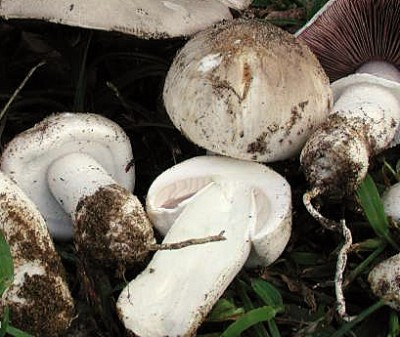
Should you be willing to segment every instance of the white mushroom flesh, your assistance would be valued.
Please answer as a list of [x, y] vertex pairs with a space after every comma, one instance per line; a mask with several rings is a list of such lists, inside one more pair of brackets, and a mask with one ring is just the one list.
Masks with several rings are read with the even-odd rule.
[[284, 249], [289, 239], [291, 230], [291, 201], [290, 188], [285, 179], [275, 172], [261, 164], [214, 156], [205, 156], [192, 158], [173, 167], [162, 174], [154, 181], [149, 190], [147, 200], [147, 211], [155, 226], [167, 233], [163, 243], [170, 243], [216, 235], [223, 231], [226, 240], [191, 246], [176, 251], [160, 251], [156, 253], [147, 268], [123, 290], [117, 303], [118, 310], [126, 328], [133, 333], [142, 337], [173, 336], [194, 336], [197, 329], [219, 297], [246, 262], [248, 266], [267, 265], [275, 261]]
[[65, 273], [59, 257], [56, 252], [45, 222], [34, 204], [14, 182], [4, 174], [0, 172], [0, 228], [9, 244], [14, 265], [14, 278], [13, 282], [3, 295], [2, 302], [10, 308], [10, 313], [13, 325], [37, 336], [55, 337], [61, 335], [69, 327], [74, 315], [74, 307], [72, 298], [65, 279]]
[[256, 214], [255, 204], [252, 189], [242, 183], [226, 182], [212, 182], [197, 193], [195, 201], [188, 204], [176, 220], [162, 243], [181, 241], [215, 235], [224, 230], [225, 241], [214, 242], [192, 246], [178, 250], [157, 252], [146, 269], [123, 290], [117, 302], [119, 313], [126, 328], [140, 337], [185, 336], [194, 336], [198, 327], [214, 304], [240, 270], [247, 259], [251, 248], [250, 229], [254, 225]]

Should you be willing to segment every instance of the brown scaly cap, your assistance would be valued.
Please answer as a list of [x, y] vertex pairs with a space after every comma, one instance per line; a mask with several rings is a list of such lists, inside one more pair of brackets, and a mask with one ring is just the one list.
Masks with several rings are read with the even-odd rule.
[[330, 0], [314, 17], [307, 25], [297, 32], [297, 37], [308, 45], [316, 55], [330, 78], [333, 81], [354, 72], [359, 66], [368, 61], [386, 61], [400, 68], [400, 37], [399, 33], [400, 21], [400, 2], [396, 0]]

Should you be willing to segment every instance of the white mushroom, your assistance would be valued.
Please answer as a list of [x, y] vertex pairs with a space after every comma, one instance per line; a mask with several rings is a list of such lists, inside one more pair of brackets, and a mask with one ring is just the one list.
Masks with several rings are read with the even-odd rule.
[[161, 38], [185, 36], [204, 29], [219, 21], [233, 19], [228, 7], [216, 0], [109, 0], [105, 1], [89, 0], [68, 1], [64, 0], [2, 0], [0, 4], [0, 16], [9, 19], [34, 19], [43, 20], [55, 23], [73, 26], [110, 31], [116, 31], [137, 36], [143, 38]]
[[[353, 193], [365, 176], [368, 169], [368, 159], [400, 139], [396, 134], [400, 129], [400, 63], [398, 28], [400, 21], [399, 3], [395, 1], [351, 0], [330, 0], [303, 28], [296, 33], [297, 39], [306, 43], [317, 56], [323, 67], [332, 81], [332, 88], [334, 95], [334, 106], [327, 122], [319, 127], [305, 146], [301, 156], [302, 165], [315, 195], [323, 193], [332, 194], [339, 192], [345, 195]], [[350, 137], [343, 137], [335, 143], [325, 137], [339, 129], [344, 130]], [[357, 151], [348, 151], [345, 156], [340, 154], [348, 142], [357, 144]]]
[[138, 199], [132, 193], [134, 182], [134, 168], [126, 169], [132, 158], [132, 151], [128, 137], [120, 127], [109, 119], [95, 114], [75, 113], [61, 113], [50, 116], [30, 129], [15, 137], [5, 148], [1, 158], [1, 168], [8, 173], [36, 204], [43, 215], [53, 236], [58, 239], [70, 239], [73, 235], [73, 223], [75, 227], [75, 239], [79, 250], [89, 256], [106, 264], [115, 262], [125, 264], [144, 258], [147, 252], [144, 248], [154, 240], [152, 228]]
[[370, 284], [372, 292], [378, 297], [383, 300], [386, 305], [388, 305], [394, 309], [400, 310], [400, 285], [399, 281], [400, 273], [400, 254], [397, 254], [381, 262], [372, 269], [368, 276], [368, 280]]
[[268, 23], [254, 20], [233, 20], [222, 23], [196, 34], [180, 51], [175, 58], [166, 78], [163, 96], [166, 109], [174, 125], [194, 143], [212, 152], [240, 159], [263, 161], [272, 161], [285, 159], [297, 154], [313, 129], [325, 119], [330, 111], [332, 98], [328, 79], [315, 57], [305, 45], [283, 30]]
[[44, 220], [34, 204], [16, 184], [8, 177], [0, 171], [0, 229], [3, 233], [10, 248], [14, 266], [14, 280], [1, 299], [0, 312], [8, 305], [10, 312], [10, 317], [14, 326], [36, 336], [51, 337], [59, 336], [64, 333], [72, 321], [74, 314], [74, 304], [65, 279], [65, 271], [57, 254]]
[[275, 261], [283, 251], [289, 239], [291, 230], [291, 194], [289, 185], [283, 177], [261, 164], [216, 156], [204, 156], [193, 158], [176, 165], [159, 176], [150, 187], [147, 199], [147, 211], [154, 224], [165, 236], [163, 243], [176, 242], [218, 234], [223, 230], [226, 240], [188, 247], [180, 250], [156, 252], [148, 267], [121, 292], [117, 304], [120, 316], [127, 330], [141, 337], [182, 336], [193, 336], [211, 308], [246, 262], [248, 266], [267, 265]]
[[368, 170], [369, 158], [400, 141], [400, 72], [398, 68], [400, 64], [398, 29], [400, 22], [399, 3], [395, 1], [351, 0], [330, 0], [301, 30], [296, 33], [297, 39], [306, 43], [316, 55], [333, 83], [334, 105], [331, 113], [326, 122], [317, 128], [304, 147], [301, 156], [301, 164], [312, 189], [305, 196], [306, 206], [315, 217], [320, 217], [312, 208], [309, 199], [319, 194], [351, 195], [364, 178]]
[[396, 221], [400, 221], [400, 182], [397, 183], [391, 186], [383, 193], [382, 197], [382, 201], [386, 215], [391, 217], [392, 219]]

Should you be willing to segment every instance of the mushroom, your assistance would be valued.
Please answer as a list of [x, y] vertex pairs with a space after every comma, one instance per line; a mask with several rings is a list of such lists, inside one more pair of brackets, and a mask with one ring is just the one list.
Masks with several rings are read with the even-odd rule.
[[331, 107], [332, 97], [328, 79], [316, 58], [305, 45], [283, 30], [266, 22], [239, 19], [220, 23], [197, 34], [191, 38], [175, 57], [166, 78], [163, 95], [166, 110], [175, 126], [194, 143], [212, 152], [240, 159], [261, 161], [265, 162], [286, 159], [298, 153], [312, 130], [326, 118]]
[[[368, 279], [373, 293], [391, 307], [397, 310], [400, 310], [400, 286], [399, 282], [400, 274], [400, 254], [397, 254], [381, 262], [374, 267], [369, 274]], [[385, 214], [395, 221], [400, 222], [400, 210], [399, 206], [400, 194], [400, 183], [396, 183], [388, 188], [383, 194], [381, 199], [384, 207]]]
[[36, 336], [51, 337], [59, 336], [64, 333], [72, 321], [74, 314], [74, 304], [65, 279], [65, 272], [60, 259], [56, 252], [44, 220], [34, 204], [18, 186], [7, 176], [0, 171], [0, 229], [4, 235], [10, 248], [14, 267], [14, 277], [12, 283], [2, 296], [1, 301], [0, 314], [6, 306], [10, 309], [10, 317], [12, 325]]
[[338, 253], [335, 284], [339, 315], [345, 319], [351, 319], [347, 316], [342, 286], [344, 271], [347, 259], [347, 252], [352, 243], [351, 232], [347, 227], [344, 219], [333, 221], [320, 214], [312, 204], [312, 200], [319, 195], [343, 197], [353, 194], [368, 172], [369, 158], [385, 149], [396, 142], [400, 121], [400, 74], [397, 68], [400, 64], [398, 29], [400, 21], [400, 5], [398, 1], [372, 0], [330, 0], [306, 25], [295, 34], [298, 40], [306, 43], [316, 55], [331, 80], [334, 99], [334, 106], [328, 118], [311, 135], [305, 144], [300, 155], [300, 164], [311, 187], [303, 196], [304, 205], [312, 216], [329, 230], [337, 230], [344, 236], [345, 242]]
[[95, 260], [100, 260], [102, 264], [115, 263], [124, 265], [144, 258], [147, 252], [144, 248], [154, 240], [152, 227], [138, 198], [132, 194], [135, 175], [133, 167], [126, 171], [127, 166], [132, 159], [132, 150], [128, 137], [120, 127], [110, 120], [99, 115], [87, 113], [60, 113], [51, 115], [33, 127], [14, 138], [5, 148], [1, 158], [1, 167], [25, 192], [35, 203], [43, 215], [52, 234], [56, 239], [65, 240], [71, 238], [74, 233], [72, 222], [75, 227], [75, 239], [79, 250]]
[[[229, 20], [233, 18], [227, 6], [216, 0], [161, 0], [111, 0], [103, 1], [91, 0], [77, 1], [55, 0], [2, 0], [0, 6], [0, 16], [9, 19], [34, 19], [43, 20], [55, 23], [86, 28], [120, 32], [137, 36], [143, 38], [156, 38], [177, 37], [190, 35], [222, 20]], [[237, 0], [228, 2], [240, 7], [246, 6]]]
[[[370, 157], [382, 151], [399, 140], [400, 106], [400, 72], [397, 68], [400, 64], [398, 29], [400, 22], [400, 5], [397, 1], [349, 0], [330, 0], [301, 30], [296, 33], [297, 39], [306, 43], [316, 55], [333, 83], [334, 106], [328, 120], [316, 130], [304, 147], [301, 156], [301, 163], [312, 190], [309, 194], [312, 198], [319, 194], [351, 195], [366, 175]], [[339, 130], [343, 130], [342, 134], [338, 135]]]
[[376, 296], [383, 300], [385, 304], [391, 307], [396, 310], [400, 310], [400, 286], [399, 282], [400, 268], [400, 254], [397, 254], [381, 262], [374, 267], [371, 271], [368, 276], [368, 280], [372, 291]]
[[290, 186], [284, 178], [269, 168], [257, 163], [218, 156], [202, 156], [192, 158], [174, 166], [157, 177], [150, 187], [146, 201], [146, 209], [151, 220], [161, 234], [166, 234], [163, 243], [176, 242], [188, 239], [213, 235], [223, 231], [226, 240], [187, 247], [181, 250], [167, 251], [157, 251], [146, 269], [127, 285], [118, 298], [117, 305], [120, 317], [128, 331], [141, 337], [176, 336], [193, 336], [211, 308], [233, 279], [245, 264], [249, 267], [269, 265], [277, 259], [284, 249], [290, 236], [291, 228], [291, 197]]

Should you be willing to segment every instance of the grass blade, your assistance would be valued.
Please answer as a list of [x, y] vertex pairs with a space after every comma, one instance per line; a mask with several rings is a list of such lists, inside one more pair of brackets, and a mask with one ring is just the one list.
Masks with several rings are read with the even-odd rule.
[[251, 283], [252, 288], [261, 300], [268, 306], [270, 306], [277, 310], [277, 312], [283, 311], [284, 306], [283, 305], [283, 301], [281, 295], [278, 290], [265, 280], [261, 279], [254, 279]]
[[341, 337], [350, 332], [353, 327], [380, 308], [385, 305], [384, 301], [383, 300], [375, 303], [363, 311], [355, 318], [349, 322], [342, 325], [331, 337]]
[[356, 192], [359, 202], [363, 209], [366, 217], [369, 223], [377, 236], [384, 239], [397, 250], [400, 250], [400, 248], [394, 241], [391, 237], [389, 233], [389, 222], [385, 213], [383, 205], [377, 188], [373, 180], [369, 174], [367, 176]]
[[240, 337], [241, 333], [253, 326], [259, 323], [263, 322], [268, 321], [275, 317], [277, 311], [273, 308], [269, 306], [266, 306], [258, 308], [249, 311], [229, 326], [221, 335], [221, 337]]
[[13, 280], [14, 272], [13, 262], [9, 246], [2, 231], [0, 231], [0, 262], [1, 260], [0, 267], [0, 297], [6, 290], [11, 284]]

